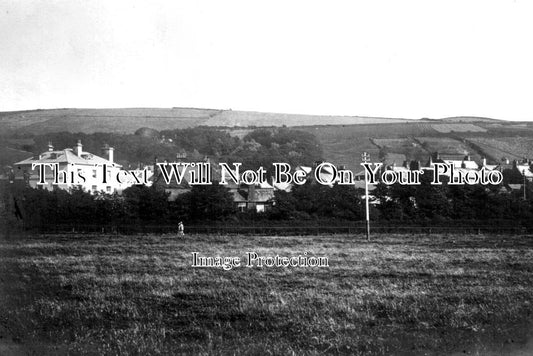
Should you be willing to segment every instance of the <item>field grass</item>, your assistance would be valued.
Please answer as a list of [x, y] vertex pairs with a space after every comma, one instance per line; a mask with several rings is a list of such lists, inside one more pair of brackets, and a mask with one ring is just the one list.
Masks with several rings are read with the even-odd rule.
[[359, 116], [335, 116], [290, 114], [192, 108], [128, 108], [106, 109], [61, 109], [0, 112], [0, 134], [13, 132], [38, 134], [45, 132], [59, 132], [63, 131], [91, 133], [97, 132], [132, 133], [141, 127], [148, 127], [158, 130], [193, 127], [201, 125], [234, 127], [265, 126], [331, 125], [356, 124], [379, 124], [402, 123], [406, 119], [365, 117]]
[[[0, 241], [0, 288], [2, 300], [0, 304], [0, 352], [46, 354], [271, 354], [371, 354], [422, 355], [431, 354], [526, 355], [532, 353], [533, 236], [509, 236], [381, 235], [366, 243], [361, 236], [309, 236], [303, 237], [265, 236], [187, 236], [181, 239], [169, 235], [122, 236], [60, 235], [35, 238], [13, 239]], [[310, 255], [329, 257], [329, 268], [237, 268], [230, 270], [190, 267], [193, 250], [207, 256], [244, 256], [248, 250], [264, 256], [294, 256], [306, 252]]]
[[90, 133], [97, 132], [132, 133], [141, 127], [151, 127], [159, 130], [164, 129], [183, 128], [200, 125], [207, 121], [211, 116], [217, 114], [219, 110], [187, 108], [124, 108], [122, 109], [64, 109], [36, 110], [0, 113], [0, 134], [5, 130], [17, 130], [18, 132], [39, 134], [40, 133], [65, 131]]
[[447, 124], [439, 124], [433, 125], [433, 128], [437, 131], [441, 133], [462, 132], [486, 132], [487, 130], [481, 127], [474, 125], [470, 123], [451, 123]]
[[430, 152], [438, 152], [442, 154], [448, 154], [455, 155], [453, 154], [461, 155], [465, 155], [469, 154], [469, 148], [461, 142], [456, 139], [452, 138], [444, 137], [417, 137], [418, 142], [419, 142]]
[[423, 148], [411, 137], [407, 138], [385, 139], [374, 139], [374, 143], [389, 152], [397, 153], [405, 155], [407, 160], [417, 160], [425, 163], [428, 159], [431, 152], [427, 151]]
[[242, 127], [253, 126], [275, 126], [328, 125], [340, 125], [381, 124], [402, 123], [407, 121], [405, 119], [397, 118], [383, 118], [375, 117], [353, 116], [312, 115], [275, 113], [271, 113], [248, 111], [240, 111], [224, 110], [209, 119], [205, 124], [208, 126], [224, 126], [231, 127], [238, 126]]
[[[372, 162], [380, 162], [380, 148], [371, 141], [382, 138], [386, 139], [405, 138], [413, 136], [430, 134], [436, 132], [431, 128], [431, 124], [414, 122], [405, 122], [403, 123], [377, 124], [345, 125], [319, 126], [298, 127], [298, 129], [310, 132], [315, 135], [323, 146], [324, 159], [336, 165], [345, 165], [347, 169], [357, 172], [362, 170], [360, 165], [362, 152], [366, 152], [370, 154]], [[406, 154], [405, 150], [393, 151], [390, 152]]]
[[518, 137], [515, 136], [511, 137], [500, 137], [496, 138], [490, 137], [472, 137], [467, 139], [478, 146], [498, 163], [504, 156], [510, 160], [517, 159], [529, 158], [533, 157], [533, 138], [527, 137]]

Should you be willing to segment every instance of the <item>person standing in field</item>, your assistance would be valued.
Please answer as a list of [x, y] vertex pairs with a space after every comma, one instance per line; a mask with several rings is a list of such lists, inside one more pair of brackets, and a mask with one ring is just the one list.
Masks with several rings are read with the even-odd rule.
[[180, 221], [178, 225], [178, 236], [184, 236], [184, 226], [182, 222]]

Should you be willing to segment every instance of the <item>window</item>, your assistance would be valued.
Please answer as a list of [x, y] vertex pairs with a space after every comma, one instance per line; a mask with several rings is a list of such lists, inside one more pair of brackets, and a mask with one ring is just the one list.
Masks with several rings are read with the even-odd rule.
[[111, 186], [107, 186], [106, 188], [106, 192], [109, 193], [113, 192], [112, 191], [112, 190]]
[[96, 185], [92, 185], [92, 189], [91, 187], [92, 191], [97, 191], [97, 186]]
[[97, 176], [97, 170], [95, 169], [93, 169], [92, 176], [94, 178], [98, 177]]

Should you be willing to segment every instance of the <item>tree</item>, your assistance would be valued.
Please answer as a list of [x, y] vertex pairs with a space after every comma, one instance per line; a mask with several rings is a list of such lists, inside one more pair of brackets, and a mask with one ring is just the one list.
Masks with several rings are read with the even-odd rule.
[[331, 187], [315, 183], [307, 182], [305, 184], [293, 187], [291, 192], [275, 192], [275, 204], [271, 213], [271, 218], [286, 219], [330, 218], [344, 220], [358, 220], [362, 219], [362, 203], [353, 186], [337, 185]]
[[164, 221], [168, 216], [168, 193], [163, 189], [157, 186], [148, 187], [143, 185], [134, 185], [124, 190], [123, 193], [126, 216], [131, 219], [154, 222], [159, 221]]
[[192, 187], [191, 191], [182, 195], [178, 199], [179, 201], [176, 206], [179, 212], [187, 212], [187, 218], [194, 221], [205, 220], [217, 220], [225, 218], [236, 212], [233, 199], [226, 187], [216, 181], [211, 185], [196, 185]]

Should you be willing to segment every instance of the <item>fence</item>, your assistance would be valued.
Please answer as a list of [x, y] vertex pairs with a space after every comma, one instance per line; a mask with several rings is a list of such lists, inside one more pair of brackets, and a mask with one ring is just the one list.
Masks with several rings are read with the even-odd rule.
[[[230, 234], [253, 235], [309, 235], [332, 234], [365, 234], [365, 226], [350, 226], [263, 226], [197, 225], [184, 226], [186, 234]], [[377, 225], [371, 227], [371, 233], [381, 234], [386, 233], [411, 234], [533, 234], [533, 226], [503, 226], [485, 225], [463, 226], [382, 226]], [[70, 233], [132, 234], [141, 234], [148, 233], [161, 234], [178, 233], [177, 225], [114, 225], [110, 226], [96, 225], [62, 224], [60, 225], [43, 225], [36, 229], [30, 229], [43, 234]]]

